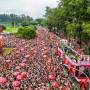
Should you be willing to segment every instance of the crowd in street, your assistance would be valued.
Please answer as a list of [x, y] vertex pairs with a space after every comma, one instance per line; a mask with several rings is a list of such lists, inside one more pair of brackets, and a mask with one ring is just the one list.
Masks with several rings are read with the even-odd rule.
[[[56, 55], [55, 51], [52, 50], [55, 50], [50, 48], [50, 44], [52, 43], [54, 43], [49, 40], [49, 33], [44, 30], [39, 30], [38, 33], [37, 37], [34, 39], [29, 40], [20, 38], [17, 38], [13, 35], [11, 35], [8, 39], [7, 37], [8, 41], [9, 42], [5, 41], [6, 46], [11, 44], [13, 49], [12, 52], [4, 56], [3, 55], [1, 59], [0, 57], [0, 89], [3, 90], [60, 90], [60, 87], [63, 90], [71, 90], [73, 82], [72, 81], [68, 76], [67, 72], [64, 69], [61, 65], [58, 59], [58, 55]], [[45, 31], [46, 33], [42, 32]]]

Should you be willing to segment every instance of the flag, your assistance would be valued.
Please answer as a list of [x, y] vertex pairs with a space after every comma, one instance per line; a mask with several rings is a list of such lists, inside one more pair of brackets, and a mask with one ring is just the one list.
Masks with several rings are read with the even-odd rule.
[[58, 54], [61, 59], [63, 56], [63, 52], [59, 47], [58, 50]]

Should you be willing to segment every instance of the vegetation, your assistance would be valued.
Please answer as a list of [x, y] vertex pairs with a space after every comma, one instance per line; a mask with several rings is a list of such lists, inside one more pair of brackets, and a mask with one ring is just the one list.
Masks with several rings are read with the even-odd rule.
[[9, 14], [11, 15], [7, 14], [0, 14], [0, 23], [4, 25], [6, 25], [10, 27], [12, 26], [13, 27], [17, 26], [21, 26], [25, 21], [28, 22], [32, 21], [34, 19], [32, 17], [24, 15], [25, 14], [19, 15], [21, 16], [14, 14]]
[[32, 17], [24, 15], [25, 14], [18, 16], [20, 15], [12, 14], [8, 15], [10, 14], [0, 14], [0, 23], [8, 27], [12, 27], [10, 26], [14, 27], [23, 26], [36, 25], [40, 25], [45, 26], [46, 24], [46, 19], [42, 18], [34, 19]]
[[80, 46], [81, 49], [82, 45], [82, 42], [87, 43], [88, 47], [90, 44], [90, 1], [88, 0], [60, 0], [59, 4], [58, 4], [57, 8], [54, 8], [46, 7], [46, 12], [45, 16], [47, 20], [48, 24], [48, 28], [51, 29], [49, 30], [55, 32], [58, 36], [59, 34], [60, 33], [64, 33], [64, 36], [69, 40], [73, 38], [76, 39]]
[[30, 24], [31, 23], [27, 20], [22, 21], [22, 24], [20, 25], [25, 26], [29, 26]]
[[3, 53], [0, 54], [0, 57], [4, 56], [2, 55], [7, 55], [11, 53], [12, 49], [13, 48], [9, 48], [5, 47], [3, 49]]
[[2, 26], [3, 30], [6, 30], [6, 28], [3, 24]]
[[43, 26], [47, 26], [47, 22], [46, 19], [42, 18], [39, 18], [34, 21], [37, 22], [37, 24]]
[[18, 27], [7, 27], [5, 31], [6, 32], [11, 32], [16, 33], [18, 29]]
[[89, 46], [85, 48], [85, 50], [86, 54], [90, 55], [90, 46]]
[[24, 27], [19, 28], [16, 35], [19, 37], [29, 39], [35, 38], [36, 34], [36, 29], [33, 27], [28, 26], [24, 26]]

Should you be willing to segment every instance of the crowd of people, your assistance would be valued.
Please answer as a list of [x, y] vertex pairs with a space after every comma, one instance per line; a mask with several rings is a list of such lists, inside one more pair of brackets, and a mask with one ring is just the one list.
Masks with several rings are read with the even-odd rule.
[[[48, 32], [43, 29], [44, 30], [38, 30], [38, 34], [36, 38], [34, 39], [29, 40], [20, 38], [16, 38], [15, 35], [10, 35], [5, 42], [6, 45], [10, 45], [14, 46], [11, 48], [13, 48], [12, 52], [6, 55], [1, 57], [0, 60], [0, 89], [3, 90], [61, 90], [59, 89], [66, 90], [71, 90], [73, 83], [71, 79], [69, 78], [67, 73], [64, 69], [60, 63], [58, 59], [58, 57], [55, 53], [51, 53], [54, 52], [51, 50], [54, 50], [50, 48], [50, 40], [48, 38], [49, 35]], [[52, 55], [53, 54], [55, 55]]]
[[61, 45], [60, 48], [64, 53], [65, 55], [69, 56], [70, 59], [77, 63], [81, 61], [82, 63], [82, 61], [89, 62], [90, 62], [90, 56], [88, 55], [81, 55], [71, 48], [72, 47], [64, 46], [62, 47]]

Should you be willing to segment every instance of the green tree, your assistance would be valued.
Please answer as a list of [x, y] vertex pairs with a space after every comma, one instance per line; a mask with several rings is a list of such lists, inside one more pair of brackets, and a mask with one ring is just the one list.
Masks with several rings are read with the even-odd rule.
[[29, 26], [30, 24], [31, 23], [27, 20], [22, 21], [22, 24], [20, 25], [25, 26]]
[[36, 34], [36, 29], [33, 27], [27, 26], [23, 26], [25, 27], [21, 27], [19, 28], [17, 33], [16, 34], [17, 38], [18, 37], [29, 39], [35, 38]]
[[[83, 28], [86, 26], [83, 26], [83, 22], [88, 22], [89, 24], [90, 16], [90, 1], [88, 0], [60, 0], [60, 1], [57, 7], [55, 8], [51, 8], [47, 7], [46, 10], [45, 18], [46, 16], [48, 23], [48, 28], [49, 26], [51, 30], [57, 33], [58, 32], [59, 34], [60, 30], [62, 32], [64, 32], [65, 36], [69, 36], [71, 39], [71, 37], [73, 38], [77, 38], [77, 40], [79, 43], [80, 47], [82, 47], [82, 40], [83, 42], [82, 38], [84, 35], [83, 30], [85, 33], [86, 28]], [[90, 29], [90, 28], [88, 29], [89, 31]]]

